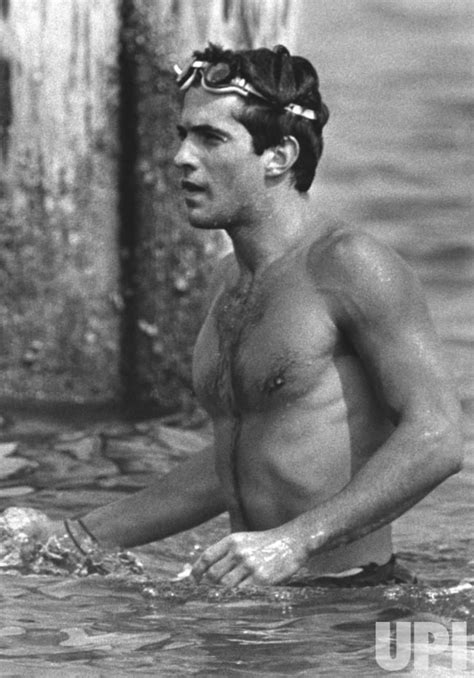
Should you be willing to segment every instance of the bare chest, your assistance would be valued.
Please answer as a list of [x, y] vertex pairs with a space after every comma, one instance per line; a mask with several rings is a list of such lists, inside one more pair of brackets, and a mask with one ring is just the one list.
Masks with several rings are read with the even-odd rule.
[[283, 279], [237, 291], [222, 293], [216, 300], [204, 324], [196, 344], [194, 359], [194, 381], [197, 394], [204, 407], [214, 416], [236, 414], [247, 411], [259, 411], [298, 399], [317, 387], [340, 341], [337, 330], [332, 321], [324, 297], [318, 294], [301, 280], [289, 280]]

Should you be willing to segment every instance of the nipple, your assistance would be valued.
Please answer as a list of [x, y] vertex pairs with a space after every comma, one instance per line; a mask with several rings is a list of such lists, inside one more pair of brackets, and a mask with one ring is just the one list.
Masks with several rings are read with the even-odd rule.
[[281, 375], [277, 375], [269, 381], [267, 388], [269, 393], [271, 393], [276, 390], [280, 389], [286, 382], [285, 378]]

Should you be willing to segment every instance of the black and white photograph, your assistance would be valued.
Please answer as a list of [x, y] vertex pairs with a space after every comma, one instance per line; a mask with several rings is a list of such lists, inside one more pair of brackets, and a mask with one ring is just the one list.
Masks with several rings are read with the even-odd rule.
[[389, 678], [461, 678], [474, 673], [474, 257], [473, 214], [474, 6], [470, 0], [0, 0], [0, 676], [7, 678], [183, 678]]

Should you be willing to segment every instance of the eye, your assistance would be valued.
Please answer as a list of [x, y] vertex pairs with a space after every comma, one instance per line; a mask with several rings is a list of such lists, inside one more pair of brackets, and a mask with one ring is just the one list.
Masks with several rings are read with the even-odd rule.
[[179, 139], [182, 141], [186, 138], [187, 134], [187, 130], [183, 127], [179, 125], [177, 127], [177, 131]]
[[205, 142], [213, 144], [223, 143], [226, 139], [220, 134], [209, 130], [205, 130], [201, 132], [201, 135]]

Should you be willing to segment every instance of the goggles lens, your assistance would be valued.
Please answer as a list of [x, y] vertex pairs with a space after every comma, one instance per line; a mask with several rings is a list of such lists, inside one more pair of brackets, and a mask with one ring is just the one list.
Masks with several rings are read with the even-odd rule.
[[233, 77], [230, 65], [226, 63], [209, 63], [197, 60], [193, 60], [182, 70], [175, 66], [175, 70], [177, 73], [177, 84], [181, 90], [186, 91], [195, 81], [198, 76], [200, 76], [204, 87], [211, 89], [218, 89], [238, 84], [236, 82], [246, 82], [241, 79], [235, 79]]
[[207, 85], [217, 87], [230, 83], [232, 79], [232, 75], [230, 65], [226, 63], [219, 63], [215, 64], [211, 64], [206, 68], [202, 69], [202, 75]]

